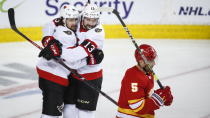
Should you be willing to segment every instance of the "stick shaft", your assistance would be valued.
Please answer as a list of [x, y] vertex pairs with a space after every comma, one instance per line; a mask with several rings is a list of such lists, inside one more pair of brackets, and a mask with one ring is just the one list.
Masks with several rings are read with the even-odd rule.
[[[142, 54], [142, 52], [138, 46], [135, 40], [129, 30], [124, 22], [117, 11], [117, 10], [114, 9], [112, 12], [116, 15], [122, 25], [129, 36], [133, 43], [136, 48], [142, 57], [145, 63], [147, 64], [147, 61], [146, 57]], [[161, 89], [163, 89], [164, 88], [162, 84], [152, 69], [149, 67], [150, 71], [153, 73], [154, 77], [158, 84]]]

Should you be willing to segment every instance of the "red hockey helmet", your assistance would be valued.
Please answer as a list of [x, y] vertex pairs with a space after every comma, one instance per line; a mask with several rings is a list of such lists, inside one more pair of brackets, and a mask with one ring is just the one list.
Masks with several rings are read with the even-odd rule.
[[[155, 50], [152, 46], [145, 44], [140, 45], [139, 47], [141, 50], [143, 55], [146, 57], [147, 61], [151, 61], [155, 60], [155, 59], [157, 56], [157, 54]], [[136, 48], [135, 53], [135, 55], [136, 61], [143, 60], [140, 54]]]

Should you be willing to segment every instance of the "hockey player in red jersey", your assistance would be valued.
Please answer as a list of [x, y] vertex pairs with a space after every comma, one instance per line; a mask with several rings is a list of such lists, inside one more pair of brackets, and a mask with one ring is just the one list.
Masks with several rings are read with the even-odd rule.
[[[91, 42], [87, 44], [82, 44], [78, 45], [78, 41], [75, 34], [77, 26], [79, 19], [79, 12], [72, 6], [68, 5], [64, 5], [61, 9], [60, 14], [61, 12], [61, 17], [54, 20], [43, 28], [43, 38], [42, 43], [45, 48], [40, 52], [39, 56], [41, 57], [37, 65], [37, 70], [39, 77], [39, 86], [42, 91], [43, 99], [43, 103], [42, 114], [41, 118], [57, 118], [62, 115], [64, 104], [69, 98], [65, 92], [67, 91], [69, 83], [68, 76], [71, 72], [70, 72], [62, 66], [54, 61], [55, 60], [51, 60], [56, 57], [60, 57], [64, 56], [63, 60], [69, 67], [73, 69], [77, 69], [87, 65], [91, 63], [91, 65], [101, 62], [95, 59], [95, 55], [102, 52], [96, 49], [89, 51], [89, 46], [93, 46]], [[71, 58], [65, 59], [65, 55], [71, 56]], [[86, 56], [91, 55], [91, 58]], [[89, 60], [94, 60], [94, 63]], [[68, 118], [65, 115], [64, 118]], [[64, 53], [67, 52], [69, 53]]]
[[[69, 99], [64, 106], [64, 116], [68, 117], [69, 118], [95, 118], [94, 114], [95, 112], [98, 100], [99, 93], [94, 90], [78, 80], [76, 79], [78, 79], [73, 73], [69, 78], [71, 82], [71, 86], [70, 84], [68, 91], [69, 90], [67, 94], [71, 99]], [[101, 24], [99, 19], [100, 17], [100, 12], [94, 12], [98, 7], [94, 4], [88, 4], [82, 12], [82, 15], [80, 23], [78, 24], [78, 28], [76, 32], [77, 36], [79, 40], [79, 44], [83, 44], [84, 43], [88, 45], [89, 43], [90, 42], [91, 42], [97, 45], [95, 45], [98, 49], [102, 49], [104, 44], [105, 36], [104, 30]], [[102, 69], [101, 64], [95, 64], [95, 60], [91, 60], [91, 62], [87, 65], [78, 69], [77, 68], [77, 72], [85, 78], [87, 79], [86, 83], [87, 82], [93, 85], [99, 89], [101, 89], [102, 79]], [[96, 47], [90, 46], [89, 45], [89, 49], [92, 50]], [[67, 59], [71, 57], [65, 57]], [[64, 55], [67, 56], [72, 56], [70, 55]]]
[[[118, 103], [118, 111], [116, 117], [117, 118], [154, 118], [155, 114], [154, 111], [158, 109], [162, 106], [169, 106], [172, 104], [173, 98], [169, 86], [164, 87], [164, 89], [158, 89], [154, 91], [153, 92], [154, 82], [154, 76], [150, 73], [146, 67], [146, 65], [138, 51], [136, 49], [135, 53], [135, 57], [138, 64], [128, 69], [125, 74], [121, 84], [121, 89], [119, 98]], [[155, 64], [155, 60], [157, 56], [155, 49], [151, 46], [146, 44], [143, 44], [138, 47], [141, 49], [142, 53], [146, 58], [150, 67], [152, 68]]]

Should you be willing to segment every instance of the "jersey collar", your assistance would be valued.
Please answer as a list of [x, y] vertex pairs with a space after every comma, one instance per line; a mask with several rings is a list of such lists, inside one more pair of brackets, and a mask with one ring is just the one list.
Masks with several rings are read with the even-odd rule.
[[82, 26], [82, 20], [80, 23], [80, 27], [79, 31], [82, 32], [87, 32], [88, 30], [84, 28], [83, 24]]

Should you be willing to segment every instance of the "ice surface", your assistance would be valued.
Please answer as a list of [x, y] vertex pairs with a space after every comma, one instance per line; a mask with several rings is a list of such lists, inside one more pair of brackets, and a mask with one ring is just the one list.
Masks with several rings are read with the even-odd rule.
[[[158, 53], [158, 63], [154, 70], [159, 78], [163, 85], [170, 85], [174, 96], [174, 102], [172, 106], [168, 107], [163, 107], [156, 112], [157, 118], [210, 118], [210, 96], [209, 92], [210, 88], [210, 40], [177, 40], [157, 39], [155, 40], [137, 40], [138, 44], [145, 43], [149, 44], [155, 47]], [[38, 58], [37, 57], [39, 50], [28, 42], [16, 42], [12, 43], [4, 43], [0, 44], [0, 118], [39, 118], [41, 113], [41, 109], [42, 97], [40, 91], [37, 86], [37, 77], [35, 67]], [[105, 41], [104, 51], [105, 57], [103, 62], [104, 72], [104, 81], [102, 90], [117, 101], [119, 94], [121, 80], [126, 69], [134, 65], [135, 61], [133, 55], [135, 48], [130, 39], [109, 39]], [[96, 113], [96, 118], [115, 118], [117, 107], [103, 96], [100, 96]], [[154, 88], [158, 88], [157, 84]]]

